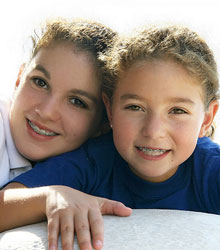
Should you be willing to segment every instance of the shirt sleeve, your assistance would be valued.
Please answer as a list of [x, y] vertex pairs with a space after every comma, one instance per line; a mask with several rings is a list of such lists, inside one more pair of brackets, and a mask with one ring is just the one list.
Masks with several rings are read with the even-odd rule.
[[0, 109], [0, 133], [1, 131], [0, 140], [0, 189], [9, 179], [9, 170], [10, 172], [9, 160], [6, 148], [4, 126], [3, 119], [1, 111], [1, 107]]

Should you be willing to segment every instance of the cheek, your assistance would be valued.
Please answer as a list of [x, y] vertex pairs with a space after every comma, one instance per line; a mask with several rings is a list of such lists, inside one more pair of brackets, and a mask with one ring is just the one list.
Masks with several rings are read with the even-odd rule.
[[189, 124], [184, 124], [180, 125], [172, 130], [172, 139], [174, 143], [175, 152], [179, 155], [180, 159], [179, 157], [180, 162], [185, 161], [193, 152], [195, 148], [197, 142], [199, 131], [199, 127], [198, 123], [187, 123]]
[[35, 101], [36, 97], [29, 91], [24, 87], [26, 86], [19, 86], [15, 92], [13, 98], [13, 103], [14, 109], [21, 111], [29, 108]]
[[196, 135], [194, 130], [193, 132], [193, 128], [191, 129], [181, 128], [181, 127], [172, 132], [172, 138], [176, 145], [177, 145], [183, 148], [186, 147], [186, 148], [193, 144], [196, 144], [197, 140], [198, 137]]
[[83, 131], [86, 126], [86, 120], [83, 116], [76, 113], [74, 116], [73, 112], [69, 112], [69, 115], [62, 116], [62, 122], [66, 128], [64, 129], [70, 133], [77, 134], [79, 130], [80, 131]]
[[175, 138], [189, 143], [191, 141], [197, 141], [200, 130], [202, 123], [202, 118], [201, 120], [198, 116], [196, 119], [191, 119], [187, 121], [174, 123], [172, 127], [172, 133], [175, 134]]
[[21, 107], [23, 107], [22, 102], [20, 102], [19, 98], [15, 98], [17, 99], [13, 100], [10, 110], [10, 120], [12, 124], [15, 123], [20, 120], [22, 112], [23, 112], [23, 108]]
[[114, 141], [115, 145], [120, 152], [125, 151], [132, 144], [136, 136], [135, 136], [137, 129], [134, 129], [138, 127], [134, 125], [131, 121], [129, 122], [127, 118], [122, 115], [119, 116], [113, 116], [112, 125]]
[[86, 113], [76, 112], [74, 115], [73, 112], [70, 112], [68, 116], [62, 117], [63, 121], [62, 121], [65, 127], [65, 131], [69, 134], [70, 138], [86, 138], [90, 136], [94, 131], [97, 127], [97, 120], [95, 115], [92, 115], [85, 112]]

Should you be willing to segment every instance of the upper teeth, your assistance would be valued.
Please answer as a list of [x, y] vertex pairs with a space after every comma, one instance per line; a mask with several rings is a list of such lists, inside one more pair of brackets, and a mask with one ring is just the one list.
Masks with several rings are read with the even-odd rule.
[[52, 136], [58, 135], [54, 132], [51, 132], [41, 129], [34, 124], [30, 121], [28, 121], [31, 128], [37, 133], [41, 135]]
[[166, 152], [168, 150], [160, 149], [153, 149], [142, 147], [138, 147], [140, 151], [141, 150], [144, 154], [146, 154], [154, 156], [160, 155]]

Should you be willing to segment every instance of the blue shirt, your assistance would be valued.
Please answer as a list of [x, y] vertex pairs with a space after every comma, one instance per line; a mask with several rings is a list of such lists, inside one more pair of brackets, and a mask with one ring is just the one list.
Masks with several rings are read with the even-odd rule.
[[112, 135], [108, 134], [98, 138], [91, 139], [77, 150], [57, 156], [36, 164], [33, 169], [17, 177], [12, 181], [21, 183], [29, 187], [35, 187], [49, 185], [65, 185], [82, 191], [86, 193], [119, 201], [132, 208], [145, 208], [174, 209], [195, 211], [212, 213], [216, 214], [220, 214], [220, 146], [205, 137], [198, 140], [196, 148], [194, 152], [184, 163], [180, 165], [177, 171], [172, 177], [165, 181], [160, 183], [152, 183], [142, 179], [135, 175], [130, 169], [127, 164], [121, 157], [116, 150], [113, 143]]

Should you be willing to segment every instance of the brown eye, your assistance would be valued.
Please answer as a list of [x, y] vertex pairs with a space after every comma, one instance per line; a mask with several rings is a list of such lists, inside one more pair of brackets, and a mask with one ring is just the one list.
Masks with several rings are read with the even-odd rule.
[[88, 108], [87, 104], [86, 104], [81, 100], [78, 98], [77, 98], [73, 97], [75, 98], [70, 98], [71, 105], [72, 104], [75, 106], [82, 108]]
[[40, 78], [34, 78], [33, 81], [36, 86], [40, 88], [48, 89], [49, 87], [47, 83], [43, 80]]
[[136, 105], [129, 105], [131, 106], [127, 106], [126, 109], [134, 111], [139, 111], [143, 110], [140, 106]]
[[186, 114], [188, 113], [184, 110], [179, 108], [176, 108], [172, 109], [170, 113], [173, 114]]

